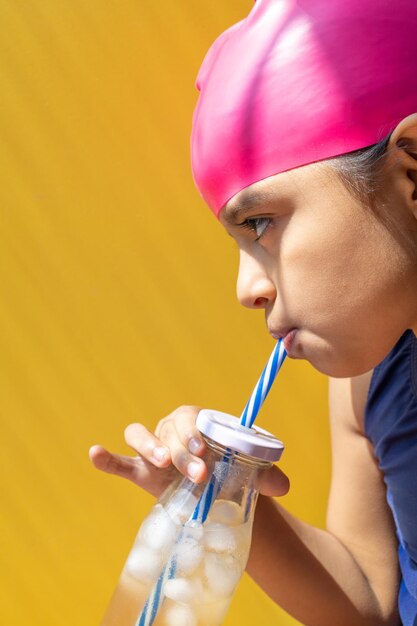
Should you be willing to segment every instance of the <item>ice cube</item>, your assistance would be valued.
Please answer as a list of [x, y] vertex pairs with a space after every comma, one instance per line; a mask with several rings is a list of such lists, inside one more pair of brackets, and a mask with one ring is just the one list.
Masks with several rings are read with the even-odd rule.
[[216, 500], [213, 504], [209, 514], [209, 521], [232, 526], [242, 523], [243, 517], [242, 508], [237, 503], [226, 500]]
[[162, 556], [144, 544], [138, 544], [134, 546], [129, 555], [125, 565], [125, 570], [133, 577], [144, 582], [154, 582], [158, 577], [162, 570], [163, 566]]
[[171, 548], [175, 541], [179, 528], [165, 511], [161, 504], [156, 504], [151, 512], [142, 524], [138, 534], [138, 539], [154, 550], [159, 551], [165, 551]]
[[166, 506], [166, 510], [175, 523], [183, 524], [190, 518], [193, 513], [198, 501], [196, 496], [190, 491], [184, 488], [179, 488], [169, 500]]
[[173, 603], [164, 611], [164, 618], [163, 622], [164, 626], [197, 626], [197, 618], [193, 610], [190, 606]]
[[201, 599], [202, 593], [202, 583], [198, 580], [188, 580], [184, 578], [174, 578], [166, 581], [164, 588], [164, 592], [165, 596], [181, 604], [196, 604]]
[[193, 521], [187, 522], [185, 525], [185, 531], [187, 535], [188, 536], [193, 537], [197, 541], [201, 541], [203, 537], [204, 533], [204, 527], [202, 523], [194, 520]]
[[204, 541], [206, 548], [211, 551], [232, 553], [236, 551], [238, 547], [239, 533], [240, 528], [232, 529], [234, 528], [215, 522], [209, 522], [205, 524]]
[[232, 555], [222, 554], [208, 553], [205, 558], [204, 565], [204, 571], [206, 579], [208, 591], [218, 598], [230, 596], [233, 592], [240, 578], [242, 572], [238, 561]]
[[204, 554], [202, 545], [192, 536], [186, 534], [179, 539], [174, 549], [174, 554], [177, 570], [182, 574], [188, 575], [195, 571], [200, 564], [203, 558], [203, 554]]

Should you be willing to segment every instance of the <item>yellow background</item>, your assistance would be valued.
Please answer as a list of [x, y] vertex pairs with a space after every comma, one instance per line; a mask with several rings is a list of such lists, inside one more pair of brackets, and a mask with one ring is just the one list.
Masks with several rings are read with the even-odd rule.
[[[93, 470], [88, 458], [88, 447], [96, 442], [124, 453], [123, 428], [132, 421], [144, 421], [150, 428], [176, 405], [190, 402], [239, 414], [274, 344], [265, 331], [262, 315], [242, 309], [235, 300], [236, 249], [203, 204], [193, 186], [189, 163], [190, 119], [197, 95], [193, 84], [206, 48], [222, 30], [247, 14], [253, 1], [117, 0], [0, 0], [0, 408], [1, 412], [0, 623], [6, 626], [91, 626], [99, 623], [137, 529], [153, 500], [132, 485]], [[323, 524], [329, 472], [326, 381], [307, 364], [287, 361], [258, 422], [282, 438], [287, 446], [282, 465], [292, 479], [292, 492], [283, 500], [293, 512], [314, 523]], [[294, 625], [295, 621], [283, 613], [245, 575], [225, 624]]]

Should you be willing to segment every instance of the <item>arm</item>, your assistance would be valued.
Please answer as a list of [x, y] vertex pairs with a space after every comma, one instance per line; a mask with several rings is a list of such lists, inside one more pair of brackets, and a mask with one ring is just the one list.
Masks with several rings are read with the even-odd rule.
[[270, 498], [260, 498], [256, 516], [248, 572], [273, 600], [307, 626], [397, 626], [399, 622], [397, 611], [398, 569], [395, 534], [391, 513], [385, 499], [385, 487], [370, 445], [363, 433], [363, 415], [370, 374], [350, 380], [332, 380], [330, 384], [330, 404], [332, 437], [333, 471], [327, 518], [327, 530], [317, 529], [294, 518]]

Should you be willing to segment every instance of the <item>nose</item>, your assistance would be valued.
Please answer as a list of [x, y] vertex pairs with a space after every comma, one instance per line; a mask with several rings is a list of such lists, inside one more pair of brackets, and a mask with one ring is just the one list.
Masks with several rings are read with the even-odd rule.
[[237, 282], [237, 297], [239, 301], [243, 306], [254, 309], [265, 308], [269, 303], [274, 301], [276, 297], [276, 290], [274, 284], [266, 272], [262, 264], [256, 259], [241, 249], [240, 254], [239, 270]]

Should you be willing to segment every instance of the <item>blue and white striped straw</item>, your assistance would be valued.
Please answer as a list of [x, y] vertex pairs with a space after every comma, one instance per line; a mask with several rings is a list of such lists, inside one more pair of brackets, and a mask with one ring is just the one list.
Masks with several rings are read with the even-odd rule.
[[175, 556], [171, 556], [168, 562], [165, 566], [151, 592], [140, 615], [139, 616], [135, 626], [152, 626], [156, 618], [159, 609], [164, 599], [163, 589], [166, 581], [175, 576], [176, 564]]
[[263, 371], [241, 416], [241, 425], [247, 427], [251, 428], [266, 397], [271, 387], [274, 380], [284, 361], [287, 354], [284, 347], [282, 339], [279, 339]]
[[[241, 426], [252, 427], [258, 413], [286, 356], [286, 352], [284, 348], [282, 339], [280, 339], [274, 349], [241, 416]], [[152, 626], [156, 618], [159, 609], [164, 599], [163, 588], [166, 580], [174, 578], [176, 569], [175, 551], [162, 571], [137, 621], [135, 626]], [[227, 473], [223, 470], [218, 477], [214, 471], [205, 487], [192, 514], [186, 523], [177, 540], [180, 541], [187, 525], [193, 522], [205, 523], [212, 505], [221, 489]], [[224, 464], [229, 462], [231, 455], [228, 451], [223, 458]]]
[[[218, 494], [224, 482], [225, 476], [225, 472], [219, 476], [216, 476], [216, 473], [212, 473], [209, 481], [205, 487], [198, 501], [193, 513], [186, 524], [186, 525], [192, 522], [199, 522], [203, 524], [206, 520], [212, 505]], [[223, 456], [223, 463], [228, 463], [231, 455], [228, 453]]]

